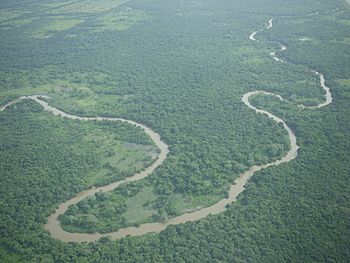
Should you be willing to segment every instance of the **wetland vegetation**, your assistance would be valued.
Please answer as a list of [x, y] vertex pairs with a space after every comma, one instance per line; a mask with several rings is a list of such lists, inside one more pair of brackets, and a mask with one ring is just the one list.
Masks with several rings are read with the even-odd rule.
[[[169, 146], [169, 157], [155, 172], [143, 180], [123, 185], [108, 193], [99, 193], [71, 207], [60, 219], [65, 230], [73, 232], [108, 232], [124, 227], [155, 221], [166, 221], [173, 217], [211, 205], [226, 196], [230, 186], [237, 176], [254, 164], [268, 163], [285, 155], [290, 145], [287, 132], [272, 120], [249, 109], [240, 100], [247, 91], [264, 90], [280, 95], [292, 103], [285, 103], [269, 96], [251, 97], [252, 104], [285, 120], [295, 133], [300, 147], [298, 158], [289, 163], [263, 170], [255, 174], [235, 203], [231, 204], [225, 212], [194, 222], [169, 227], [160, 233], [111, 241], [107, 237], [93, 243], [65, 243], [53, 238], [42, 226], [55, 207], [85, 189], [124, 178], [149, 165], [158, 153], [154, 144], [142, 130], [127, 124], [114, 122], [84, 122], [55, 117], [31, 101], [23, 101], [0, 112], [0, 179], [0, 261], [7, 262], [346, 262], [350, 256], [349, 161], [350, 40], [350, 12], [344, 2], [331, 0], [299, 0], [282, 3], [276, 0], [218, 1], [207, 0], [191, 1], [144, 0], [120, 1], [102, 0], [45, 1], [5, 0], [0, 5], [0, 100], [3, 105], [19, 96], [38, 94], [48, 95], [50, 105], [76, 115], [120, 117], [142, 123], [156, 131]], [[332, 90], [335, 103], [319, 110], [298, 109], [297, 104], [316, 105], [325, 99], [318, 75], [309, 73], [311, 69], [322, 72]], [[248, 39], [253, 31], [267, 26], [270, 18], [275, 18], [273, 29], [257, 33], [257, 43]], [[277, 63], [268, 55], [280, 48], [281, 43], [289, 48], [277, 55], [287, 63]]]

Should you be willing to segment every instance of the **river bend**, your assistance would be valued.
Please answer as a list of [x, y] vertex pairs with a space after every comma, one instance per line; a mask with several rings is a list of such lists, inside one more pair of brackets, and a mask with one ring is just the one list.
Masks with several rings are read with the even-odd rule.
[[[4, 110], [8, 107], [23, 100], [32, 100], [40, 104], [46, 110], [57, 116], [83, 121], [119, 121], [134, 125], [143, 129], [145, 133], [149, 136], [160, 150], [157, 160], [143, 171], [125, 179], [100, 187], [94, 187], [88, 190], [83, 191], [67, 201], [59, 205], [55, 212], [48, 217], [48, 220], [44, 227], [53, 237], [66, 242], [92, 242], [108, 236], [113, 240], [122, 238], [128, 236], [139, 236], [153, 232], [160, 232], [170, 225], [174, 225], [199, 220], [208, 216], [220, 213], [226, 210], [227, 205], [235, 201], [240, 193], [245, 190], [245, 185], [255, 172], [274, 166], [291, 161], [297, 157], [299, 147], [297, 144], [297, 139], [291, 128], [280, 118], [267, 111], [257, 108], [251, 104], [249, 97], [259, 95], [267, 95], [275, 97], [281, 101], [286, 102], [281, 96], [267, 91], [259, 90], [245, 93], [242, 98], [242, 102], [248, 107], [257, 113], [266, 115], [278, 123], [282, 124], [284, 128], [288, 133], [290, 144], [290, 148], [284, 157], [276, 161], [260, 165], [254, 165], [244, 172], [240, 174], [230, 187], [228, 198], [223, 199], [211, 206], [168, 219], [168, 221], [142, 224], [138, 227], [126, 227], [113, 232], [104, 234], [96, 233], [91, 234], [87, 233], [71, 233], [63, 230], [58, 219], [59, 215], [65, 213], [70, 206], [79, 202], [85, 198], [101, 191], [106, 192], [113, 190], [123, 183], [141, 180], [149, 175], [165, 161], [169, 152], [167, 144], [161, 140], [160, 135], [151, 129], [142, 124], [133, 121], [120, 118], [98, 117], [84, 117], [67, 113], [52, 106], [42, 99], [47, 97], [43, 95], [23, 96], [16, 99], [1, 107], [0, 111]], [[302, 108], [317, 109], [329, 105], [333, 99], [329, 87], [326, 86], [324, 75], [314, 70], [313, 73], [319, 76], [321, 86], [325, 92], [325, 101], [318, 105], [309, 107], [302, 105], [298, 106]], [[274, 19], [270, 19], [267, 26], [263, 29], [253, 32], [249, 37], [250, 40], [257, 41], [256, 37], [257, 33], [272, 28]], [[279, 51], [269, 53], [276, 62], [285, 62], [277, 57], [277, 53], [286, 50], [286, 46], [283, 45]]]

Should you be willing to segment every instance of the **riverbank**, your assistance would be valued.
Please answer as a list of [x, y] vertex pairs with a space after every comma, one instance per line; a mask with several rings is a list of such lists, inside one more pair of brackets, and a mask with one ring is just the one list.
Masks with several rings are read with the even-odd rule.
[[[106, 192], [113, 190], [123, 183], [137, 181], [145, 178], [150, 174], [165, 161], [169, 152], [167, 144], [161, 140], [160, 135], [149, 128], [143, 125], [133, 121], [120, 118], [94, 117], [84, 117], [66, 113], [48, 104], [46, 101], [42, 100], [43, 96], [38, 95], [21, 97], [1, 107], [1, 111], [12, 105], [21, 101], [29, 99], [34, 101], [41, 105], [44, 109], [56, 116], [82, 121], [119, 121], [140, 127], [147, 133], [161, 151], [156, 161], [142, 172], [129, 177], [124, 180], [118, 181], [102, 187], [94, 188], [81, 192], [69, 200], [59, 205], [58, 209], [54, 213], [48, 217], [47, 224], [43, 227], [50, 232], [53, 237], [65, 242], [91, 242], [96, 241], [103, 237], [111, 237], [111, 239], [119, 239], [128, 236], [139, 236], [153, 232], [160, 232], [170, 225], [175, 225], [199, 220], [213, 214], [217, 214], [226, 210], [227, 206], [236, 200], [239, 194], [243, 192], [246, 184], [255, 172], [284, 163], [289, 162], [297, 157], [299, 147], [297, 143], [297, 139], [291, 128], [280, 118], [267, 111], [257, 108], [249, 102], [252, 96], [265, 95], [276, 97], [281, 101], [288, 103], [288, 101], [282, 98], [280, 95], [265, 91], [259, 90], [245, 93], [242, 97], [242, 102], [248, 107], [253, 110], [258, 114], [264, 114], [279, 124], [281, 124], [288, 134], [290, 142], [290, 148], [284, 157], [276, 161], [261, 165], [254, 165], [244, 172], [240, 174], [231, 186], [228, 197], [221, 200], [212, 206], [201, 209], [172, 218], [165, 222], [159, 222], [142, 224], [138, 227], [126, 227], [110, 233], [101, 234], [99, 233], [90, 234], [86, 233], [71, 233], [63, 230], [58, 219], [59, 215], [64, 214], [71, 205], [76, 204], [85, 198], [101, 191]], [[312, 71], [320, 77], [320, 84], [325, 92], [325, 101], [317, 105], [310, 107], [299, 105], [301, 107], [307, 109], [317, 109], [329, 105], [333, 100], [330, 88], [326, 86], [326, 81], [324, 75], [318, 72]], [[256, 33], [265, 30], [261, 29], [252, 33], [249, 38], [253, 41], [257, 41], [256, 37]], [[270, 19], [268, 26], [264, 28], [269, 31], [273, 26], [273, 19]], [[276, 61], [283, 62], [281, 59], [277, 60], [276, 52], [270, 54]], [[286, 50], [287, 46], [282, 46], [281, 51]]]

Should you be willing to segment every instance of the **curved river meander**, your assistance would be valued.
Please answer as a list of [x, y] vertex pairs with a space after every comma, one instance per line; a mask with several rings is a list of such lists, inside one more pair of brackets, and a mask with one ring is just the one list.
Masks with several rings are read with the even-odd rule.
[[[269, 112], [255, 107], [250, 103], [249, 99], [251, 96], [263, 94], [273, 96], [282, 101], [286, 101], [279, 95], [264, 91], [259, 90], [245, 93], [242, 98], [242, 102], [248, 107], [257, 113], [264, 114], [278, 123], [282, 124], [284, 128], [288, 133], [290, 142], [290, 148], [286, 155], [279, 160], [269, 163], [261, 165], [255, 165], [251, 167], [237, 178], [231, 186], [228, 198], [224, 199], [213, 205], [199, 210], [181, 215], [170, 219], [164, 223], [160, 222], [142, 224], [138, 227], [128, 227], [120, 229], [114, 232], [102, 234], [98, 233], [89, 234], [87, 233], [71, 233], [63, 230], [58, 219], [59, 215], [65, 213], [70, 205], [76, 204], [85, 198], [101, 191], [106, 192], [111, 191], [116, 188], [122, 183], [140, 180], [146, 177], [150, 174], [166, 160], [169, 151], [166, 143], [162, 141], [160, 135], [144, 125], [138, 123], [133, 121], [120, 118], [94, 117], [83, 117], [66, 113], [50, 105], [45, 101], [40, 98], [46, 97], [41, 95], [25, 96], [21, 97], [1, 107], [0, 111], [4, 110], [8, 107], [22, 100], [31, 99], [42, 105], [45, 110], [50, 112], [57, 116], [65, 117], [71, 119], [85, 121], [121, 121], [141, 128], [147, 133], [161, 151], [156, 161], [142, 172], [136, 174], [121, 181], [114, 182], [108, 185], [83, 191], [79, 193], [69, 200], [59, 205], [55, 212], [48, 217], [47, 223], [44, 227], [50, 232], [52, 236], [66, 242], [90, 242], [99, 240], [102, 237], [109, 236], [113, 240], [122, 238], [128, 235], [133, 236], [139, 236], [153, 232], [160, 232], [170, 225], [174, 225], [198, 220], [206, 217], [211, 214], [217, 214], [225, 211], [227, 205], [235, 201], [238, 195], [244, 191], [246, 184], [255, 172], [259, 171], [266, 168], [288, 162], [296, 158], [298, 154], [298, 148], [296, 136], [287, 124], [283, 120]], [[325, 92], [325, 101], [315, 106], [308, 107], [300, 104], [299, 107], [313, 109], [323, 107], [333, 102], [332, 95], [329, 88], [326, 86], [324, 75], [315, 71], [311, 71], [319, 76], [321, 85]], [[282, 45], [281, 50], [270, 53], [271, 57], [277, 62], [283, 63], [284, 61], [277, 57], [276, 53], [286, 50], [286, 46]], [[256, 37], [257, 33], [265, 29], [261, 29], [252, 33], [249, 37], [250, 40], [257, 41]], [[272, 29], [274, 19], [270, 19], [265, 30]]]

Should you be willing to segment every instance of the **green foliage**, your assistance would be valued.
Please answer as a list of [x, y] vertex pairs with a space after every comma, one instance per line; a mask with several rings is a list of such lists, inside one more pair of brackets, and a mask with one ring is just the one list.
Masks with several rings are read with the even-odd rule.
[[[93, 198], [84, 200], [61, 218], [65, 227], [75, 231], [107, 231], [131, 224], [166, 219], [201, 206], [206, 206], [222, 198], [237, 175], [252, 165], [279, 159], [289, 148], [286, 132], [273, 121], [248, 109], [241, 101], [241, 95], [250, 90], [262, 89], [279, 94], [293, 103], [282, 103], [271, 97], [260, 96], [253, 99], [254, 104], [283, 118], [296, 132], [300, 149], [298, 158], [290, 163], [265, 170], [255, 175], [238, 201], [230, 206], [227, 212], [192, 223], [169, 227], [159, 234], [113, 241], [103, 239], [93, 244], [66, 244], [53, 239], [41, 226], [49, 212], [56, 206], [81, 190], [99, 182], [103, 183], [127, 176], [112, 153], [142, 144], [151, 144], [142, 131], [117, 123], [102, 124], [75, 122], [54, 117], [41, 111], [39, 106], [30, 102], [18, 104], [1, 113], [1, 166], [0, 261], [17, 261], [49, 262], [346, 262], [349, 257], [349, 146], [347, 136], [349, 129], [349, 40], [349, 13], [338, 0], [297, 0], [287, 2], [278, 0], [216, 1], [209, 0], [191, 1], [150, 0], [124, 1], [105, 1], [100, 5], [88, 0], [68, 2], [5, 0], [1, 2], [0, 41], [0, 93], [3, 104], [18, 95], [45, 93], [52, 97], [49, 103], [70, 112], [86, 115], [118, 116], [144, 123], [159, 133], [170, 148], [170, 154], [164, 165], [146, 179], [136, 183], [125, 185], [108, 194], [98, 194]], [[324, 99], [317, 76], [310, 74], [310, 68], [323, 72], [335, 98], [334, 104], [321, 110], [303, 110], [294, 106], [299, 103], [316, 104]], [[148, 165], [149, 160], [139, 160], [150, 150], [137, 146], [138, 155], [130, 149], [128, 158], [136, 157], [123, 167]], [[258, 43], [248, 41], [249, 33], [263, 27], [270, 17], [276, 17], [273, 30], [257, 33]], [[117, 22], [122, 18], [128, 30], [102, 30], [100, 21], [114, 22], [114, 15]], [[279, 49], [280, 43], [288, 45], [288, 50], [278, 55], [291, 63], [275, 63], [268, 54]], [[107, 147], [96, 148], [95, 134]], [[38, 31], [49, 38], [27, 38]], [[117, 141], [113, 152], [108, 151], [111, 142]], [[97, 158], [96, 153], [104, 153], [106, 158]], [[110, 177], [105, 169], [119, 175]], [[96, 173], [96, 167], [102, 168], [102, 174]], [[125, 17], [125, 9], [133, 11]], [[320, 14], [306, 17], [309, 12]], [[112, 135], [120, 133], [116, 141]], [[68, 26], [69, 21], [80, 21]], [[142, 206], [140, 214], [134, 212]], [[125, 145], [124, 140], [134, 143]], [[110, 158], [109, 164], [102, 162]]]
[[141, 190], [133, 185], [123, 185], [112, 192], [102, 193], [96, 193], [94, 197], [87, 198], [83, 200], [76, 205], [71, 206], [67, 212], [62, 216], [60, 218], [63, 227], [66, 231], [75, 232], [100, 232], [102, 233], [111, 232], [120, 228], [128, 226], [133, 226], [145, 222], [149, 222], [153, 215], [157, 215], [156, 211], [152, 209], [151, 204], [156, 198], [151, 187], [145, 187]]
[[[100, 32], [106, 30], [115, 30], [119, 31], [127, 29], [139, 22], [149, 19], [150, 16], [140, 10], [134, 10], [130, 8], [123, 8], [121, 7], [130, 0], [101, 0], [97, 1], [91, 0], [84, 0], [76, 1], [66, 0], [64, 1], [43, 1], [37, 2], [35, 6], [27, 5], [22, 5], [1, 9], [0, 28], [5, 31], [18, 30], [26, 30], [25, 35], [26, 37], [43, 40], [51, 38], [63, 32], [69, 32], [72, 28], [84, 29], [87, 33]], [[64, 37], [69, 38], [75, 38], [77, 34], [68, 34]], [[82, 26], [86, 24], [89, 26]]]
[[[145, 151], [131, 151], [117, 143], [110, 143], [111, 137], [117, 142], [121, 140], [142, 143], [150, 143], [150, 139], [146, 137], [142, 130], [122, 123], [98, 122], [92, 123], [67, 120], [56, 117], [47, 112], [43, 112], [41, 106], [31, 101], [15, 104], [0, 114], [1, 122], [1, 177], [3, 181], [1, 192], [2, 199], [7, 201], [2, 206], [3, 216], [10, 216], [19, 225], [27, 214], [28, 218], [24, 221], [36, 220], [39, 224], [45, 222], [47, 214], [53, 209], [55, 204], [63, 201], [82, 190], [91, 186], [103, 184], [130, 176], [138, 170], [150, 165], [151, 160], [144, 161]], [[7, 202], [12, 198], [23, 201], [12, 203]], [[138, 166], [124, 166], [123, 163], [129, 163], [138, 164]], [[107, 158], [111, 153], [119, 158]], [[14, 215], [22, 210], [22, 216]], [[95, 140], [90, 140], [92, 135]]]

